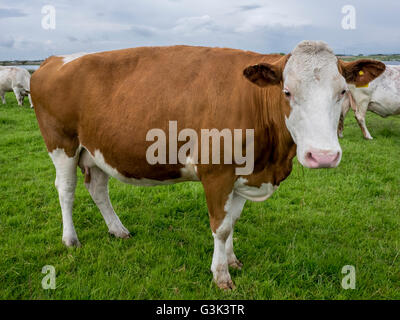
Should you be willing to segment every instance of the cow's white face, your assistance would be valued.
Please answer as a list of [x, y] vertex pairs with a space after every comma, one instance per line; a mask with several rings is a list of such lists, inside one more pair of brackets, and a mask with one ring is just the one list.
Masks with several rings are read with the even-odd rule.
[[335, 167], [340, 163], [342, 153], [339, 143], [337, 133], [338, 124], [343, 103], [347, 89], [347, 84], [344, 78], [339, 72], [337, 58], [329, 48], [323, 43], [305, 42], [296, 47], [286, 64], [283, 74], [283, 91], [291, 106], [290, 116], [286, 120], [286, 125], [294, 141], [297, 145], [297, 158], [302, 165], [310, 168]]
[[297, 156], [299, 161], [303, 166], [311, 168], [328, 168], [335, 167], [340, 163], [342, 152], [338, 140], [337, 131], [340, 115], [347, 89], [347, 83], [365, 84], [377, 77], [385, 70], [384, 64], [373, 60], [360, 60], [348, 63], [338, 60], [332, 51], [324, 42], [316, 41], [303, 41], [295, 48], [291, 54], [273, 64], [263, 63], [249, 67], [244, 70], [244, 76], [250, 81], [262, 87], [280, 84], [282, 88], [282, 93], [289, 102], [291, 109], [290, 113], [286, 120], [286, 125], [294, 141], [297, 145]]

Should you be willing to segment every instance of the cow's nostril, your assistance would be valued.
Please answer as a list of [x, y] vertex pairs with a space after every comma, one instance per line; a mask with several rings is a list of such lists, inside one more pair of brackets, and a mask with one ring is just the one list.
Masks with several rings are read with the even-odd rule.
[[306, 157], [305, 155], [306, 163], [307, 161], [309, 167], [313, 168], [317, 168], [319, 165], [318, 160], [315, 158], [314, 157], [312, 152], [306, 152]]
[[315, 150], [306, 152], [305, 159], [308, 166], [308, 167], [313, 168], [326, 168], [335, 167], [337, 164], [339, 160], [341, 152], [333, 152], [325, 150]]
[[340, 156], [340, 152], [337, 152], [336, 156], [333, 161], [335, 163], [339, 160]]
[[312, 152], [308, 152], [307, 151], [306, 156], [307, 159], [316, 161], [317, 160], [313, 158]]

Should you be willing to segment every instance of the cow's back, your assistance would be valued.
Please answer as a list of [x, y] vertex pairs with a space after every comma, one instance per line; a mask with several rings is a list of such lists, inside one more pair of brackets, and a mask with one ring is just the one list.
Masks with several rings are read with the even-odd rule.
[[[150, 129], [159, 128], [168, 133], [168, 121], [177, 121], [179, 130], [190, 127], [200, 133], [200, 128], [254, 128], [251, 108], [254, 104], [253, 94], [261, 90], [244, 79], [243, 71], [247, 66], [264, 61], [276, 61], [280, 55], [265, 55], [241, 50], [201, 47], [176, 46], [172, 47], [145, 47], [90, 54], [85, 55], [66, 63], [64, 57], [52, 57], [46, 60], [32, 77], [31, 86], [32, 97], [42, 134], [49, 136], [46, 132], [51, 131], [53, 136], [61, 134], [53, 132], [55, 127], [62, 127], [62, 133], [70, 136], [75, 146], [79, 142], [93, 154], [97, 149], [101, 151], [109, 164], [127, 176], [138, 177], [145, 172], [146, 178], [155, 171], [146, 161], [146, 150], [150, 143], [146, 143], [146, 134]], [[50, 151], [58, 146], [56, 140], [46, 144]], [[150, 178], [167, 178], [152, 176]], [[54, 140], [51, 136], [46, 140]]]

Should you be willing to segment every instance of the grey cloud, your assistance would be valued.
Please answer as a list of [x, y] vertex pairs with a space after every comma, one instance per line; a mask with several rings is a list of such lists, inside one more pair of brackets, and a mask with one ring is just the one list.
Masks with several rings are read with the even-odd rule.
[[78, 38], [77, 38], [73, 36], [68, 36], [67, 39], [72, 42], [74, 42], [78, 41]]
[[0, 19], [4, 18], [19, 17], [23, 17], [28, 15], [23, 11], [19, 9], [11, 8], [0, 8]]
[[259, 5], [241, 5], [243, 6], [239, 6], [239, 9], [243, 11], [247, 11], [261, 8], [263, 6]]
[[15, 40], [14, 39], [10, 37], [5, 37], [7, 38], [0, 38], [0, 47], [7, 48], [13, 48], [15, 43]]
[[152, 36], [156, 34], [156, 30], [153, 28], [147, 26], [135, 25], [133, 26], [132, 26], [130, 30], [134, 33], [140, 36], [144, 37], [148, 37]]
[[221, 29], [218, 25], [215, 20], [208, 15], [202, 15], [204, 16], [187, 17], [181, 18], [177, 21], [175, 26], [172, 28], [172, 32], [187, 36], [193, 35], [201, 33], [215, 32]]

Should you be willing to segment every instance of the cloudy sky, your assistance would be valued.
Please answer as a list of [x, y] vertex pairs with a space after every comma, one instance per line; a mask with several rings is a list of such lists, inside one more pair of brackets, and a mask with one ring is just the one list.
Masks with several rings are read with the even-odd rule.
[[[387, 53], [400, 53], [400, 1], [396, 0], [337, 0], [333, 1], [323, 0], [170, 0], [53, 0], [0, 0], [0, 60], [13, 59], [41, 59], [54, 54], [64, 54], [76, 52], [92, 52], [139, 46], [148, 46], [182, 44], [238, 48], [266, 53], [291, 51], [298, 42], [305, 39], [326, 41], [338, 53], [354, 54]], [[344, 16], [341, 8], [346, 5], [353, 5], [356, 11], [356, 30], [344, 30], [341, 23]], [[45, 16], [42, 12], [43, 5], [52, 5], [56, 11], [56, 29], [45, 30], [42, 26], [42, 21]]]

